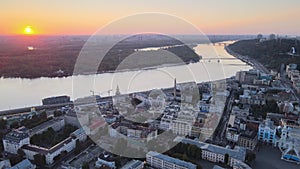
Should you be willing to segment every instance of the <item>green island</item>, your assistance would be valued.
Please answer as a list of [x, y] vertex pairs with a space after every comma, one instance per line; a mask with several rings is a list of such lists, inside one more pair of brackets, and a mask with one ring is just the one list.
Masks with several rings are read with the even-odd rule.
[[[0, 77], [9, 78], [13, 77], [28, 78], [51, 77], [63, 77], [72, 76], [75, 64], [81, 50], [90, 37], [88, 36], [47, 36], [19, 37], [10, 36], [6, 37], [1, 37], [0, 44]], [[161, 35], [142, 35], [137, 36], [133, 36], [118, 43], [112, 48], [108, 52], [99, 66], [97, 73], [114, 72], [117, 68], [119, 71], [118, 65], [126, 58], [140, 49], [152, 47], [163, 47], [168, 46], [164, 50], [175, 54], [179, 60], [162, 59], [164, 57], [159, 57], [155, 59], [148, 57], [142, 57], [145, 55], [140, 55], [139, 61], [131, 65], [136, 66], [128, 68], [136, 69], [160, 66], [166, 64], [173, 64], [197, 62], [201, 59], [190, 47], [185, 45], [180, 41], [170, 37]]]

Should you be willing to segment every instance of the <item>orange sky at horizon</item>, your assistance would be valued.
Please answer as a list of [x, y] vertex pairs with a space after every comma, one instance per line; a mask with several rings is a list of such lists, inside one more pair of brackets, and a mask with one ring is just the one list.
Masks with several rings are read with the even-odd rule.
[[[272, 33], [279, 34], [300, 35], [300, 15], [298, 11], [300, 6], [300, 1], [296, 0], [291, 0], [283, 1], [279, 0], [265, 1], [254, 0], [249, 2], [237, 0], [212, 0], [208, 2], [200, 0], [195, 1], [193, 0], [163, 0], [142, 1], [140, 0], [85, 0], [87, 1], [75, 0], [47, 1], [40, 0], [1, 0], [0, 5], [0, 35], [7, 35], [24, 34], [24, 28], [31, 26], [36, 35], [89, 35], [94, 33], [101, 28], [115, 20], [122, 17], [139, 13], [148, 12], [159, 12], [168, 14], [182, 18], [194, 25], [206, 34], [257, 34], [259, 33], [268, 34]], [[138, 24], [145, 24], [146, 21], [142, 21]], [[176, 31], [173, 27], [169, 32]]]

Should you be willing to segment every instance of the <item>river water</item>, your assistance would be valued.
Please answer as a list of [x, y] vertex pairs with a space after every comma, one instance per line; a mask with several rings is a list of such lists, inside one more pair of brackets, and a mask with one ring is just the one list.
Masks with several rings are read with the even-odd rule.
[[[69, 95], [73, 99], [91, 95], [93, 90], [94, 94], [99, 94], [102, 96], [113, 95], [118, 85], [121, 93], [127, 93], [152, 89], [155, 88], [164, 88], [173, 86], [174, 78], [176, 78], [177, 82], [186, 82], [190, 81], [201, 82], [222, 79], [233, 76], [238, 71], [251, 69], [252, 67], [228, 54], [225, 50], [223, 45], [216, 44], [214, 47], [212, 44], [198, 44], [194, 49], [196, 53], [202, 56], [202, 61], [195, 63], [191, 63], [187, 65], [171, 66], [166, 65], [154, 69], [131, 71], [112, 73], [106, 73], [94, 75], [83, 75], [59, 78], [47, 78], [43, 77], [35, 79], [9, 78], [0, 78], [0, 95], [1, 99], [0, 104], [0, 110], [4, 110], [41, 105], [41, 100], [46, 97], [65, 95]], [[229, 44], [234, 42], [225, 42]]]

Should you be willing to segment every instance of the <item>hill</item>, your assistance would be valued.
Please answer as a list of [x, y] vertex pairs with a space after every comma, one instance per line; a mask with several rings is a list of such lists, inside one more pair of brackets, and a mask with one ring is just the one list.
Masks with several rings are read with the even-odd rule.
[[[281, 64], [285, 64], [294, 63], [300, 65], [300, 57], [299, 53], [300, 47], [300, 41], [295, 39], [280, 39], [266, 40], [253, 39], [249, 40], [244, 40], [238, 41], [228, 46], [229, 49], [241, 55], [247, 56], [251, 58], [255, 59], [263, 64], [266, 68], [278, 71], [280, 68]], [[291, 50], [294, 46], [296, 52], [292, 55]]]

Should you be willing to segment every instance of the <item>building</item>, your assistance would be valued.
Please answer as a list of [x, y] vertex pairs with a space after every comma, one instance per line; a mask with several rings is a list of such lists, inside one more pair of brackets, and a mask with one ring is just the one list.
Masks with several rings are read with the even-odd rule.
[[159, 169], [196, 169], [197, 167], [196, 165], [189, 162], [187, 162], [174, 158], [173, 158], [169, 156], [158, 153], [158, 152], [151, 151], [146, 154], [146, 158], [147, 164], [148, 164], [152, 167]]
[[288, 64], [286, 67], [286, 73], [288, 73], [293, 70], [296, 70], [297, 68], [297, 64]]
[[173, 117], [169, 117], [165, 116], [163, 117], [161, 118], [163, 119], [161, 119], [159, 128], [163, 130], [167, 130], [171, 129], [171, 126]]
[[210, 103], [207, 103], [207, 101], [199, 101], [199, 111], [202, 113], [208, 113], [210, 110]]
[[87, 139], [87, 135], [84, 129], [86, 127], [81, 127], [83, 128], [78, 129], [72, 133], [71, 134], [70, 136], [76, 138], [80, 141], [82, 142], [86, 140]]
[[259, 71], [255, 70], [251, 69], [253, 70], [245, 71], [243, 71], [237, 72], [235, 77], [237, 81], [239, 81], [241, 83], [252, 84], [255, 78], [256, 80], [259, 76]]
[[55, 118], [49, 121], [47, 121], [31, 129], [30, 130], [29, 135], [31, 136], [36, 134], [40, 134], [46, 131], [50, 128], [51, 128], [55, 131], [58, 131], [62, 129], [65, 125], [65, 121], [63, 117], [58, 117], [56, 118]]
[[226, 139], [229, 141], [234, 142], [238, 142], [240, 134], [237, 128], [235, 127], [228, 127], [226, 133]]
[[273, 144], [275, 147], [276, 139], [276, 128], [273, 121], [271, 121], [268, 117], [264, 122], [259, 125], [258, 134], [258, 140], [268, 143]]
[[226, 169], [217, 165], [214, 165], [213, 169]]
[[104, 166], [108, 168], [115, 169], [116, 167], [114, 160], [111, 156], [111, 155], [105, 152], [101, 154], [100, 155], [97, 160], [95, 164], [95, 165], [97, 168], [104, 167]]
[[27, 159], [24, 160], [11, 167], [10, 169], [35, 169], [36, 167], [37, 166], [33, 164]]
[[116, 122], [112, 124], [108, 127], [108, 134], [112, 137], [119, 137], [126, 136], [130, 138], [136, 139], [145, 138], [149, 141], [150, 140], [157, 137], [157, 129], [155, 129], [151, 127], [147, 127], [140, 125], [135, 125], [128, 121], [125, 121], [125, 120], [121, 122]]
[[46, 164], [51, 164], [53, 163], [55, 158], [64, 152], [67, 153], [72, 151], [76, 146], [76, 142], [79, 141], [85, 141], [87, 138], [87, 136], [84, 129], [82, 128], [80, 128], [70, 134], [70, 136], [64, 140], [63, 140], [50, 148], [47, 148], [41, 147], [34, 145], [27, 143], [29, 144], [24, 145], [21, 147], [27, 158], [31, 160], [34, 160], [34, 156], [37, 154], [44, 155], [46, 160]]
[[177, 120], [173, 120], [171, 125], [171, 129], [174, 134], [184, 136], [188, 135], [190, 136], [192, 132], [192, 127], [194, 122], [186, 120], [176, 119]]
[[237, 107], [239, 106], [233, 106], [232, 110], [231, 111], [231, 115], [235, 115], [237, 117], [246, 118], [249, 114], [249, 109], [250, 107], [243, 106], [246, 108], [242, 108], [244, 109]]
[[3, 169], [10, 168], [11, 166], [10, 160], [7, 159], [5, 160], [0, 161], [0, 168]]
[[232, 168], [235, 169], [252, 169], [250, 166], [243, 162], [236, 162], [233, 166]]
[[226, 163], [230, 166], [234, 166], [234, 164], [245, 161], [246, 153], [246, 149], [242, 147], [237, 146], [236, 145], [234, 149], [231, 149], [227, 147], [223, 147], [216, 145], [206, 143], [193, 140], [184, 138], [180, 138], [178, 137], [173, 141], [180, 141], [181, 143], [195, 145], [201, 149], [202, 151], [202, 153], [201, 158], [212, 162], [219, 163]]
[[[84, 125], [88, 124], [88, 113], [85, 113], [80, 111], [76, 112], [72, 109], [69, 109], [64, 116], [65, 122], [65, 123], [70, 124], [79, 128], [80, 128], [82, 123]], [[80, 118], [80, 122], [79, 120]]]
[[281, 129], [281, 136], [279, 140], [278, 138], [277, 144], [282, 153], [281, 159], [294, 162], [300, 163], [300, 129], [299, 124], [295, 123], [298, 125], [290, 125], [284, 122], [283, 125], [283, 127]]
[[30, 144], [26, 145], [25, 144], [22, 148], [27, 158], [31, 160], [34, 160], [34, 156], [37, 154], [40, 154], [45, 156], [46, 160], [46, 164], [51, 164], [54, 162], [54, 158], [59, 155], [63, 152], [67, 152], [67, 153], [73, 150], [76, 146], [76, 139], [74, 139], [70, 137], [69, 137], [54, 146], [48, 149], [47, 148], [41, 147], [34, 145]]
[[254, 150], [257, 144], [258, 140], [258, 136], [256, 131], [247, 129], [247, 130], [241, 132], [241, 133], [238, 139], [238, 145], [252, 151]]
[[43, 105], [47, 105], [60, 104], [67, 103], [71, 103], [70, 97], [68, 96], [58, 96], [54, 97], [44, 98], [42, 101]]
[[42, 101], [43, 105], [48, 105], [57, 104], [70, 103], [71, 101], [69, 96], [56, 96], [58, 97], [54, 97], [44, 98]]
[[122, 167], [120, 168], [123, 169], [143, 169], [144, 167], [144, 162], [143, 162], [139, 160], [132, 160], [127, 163]]
[[25, 132], [17, 129], [10, 132], [4, 136], [2, 142], [3, 140], [4, 151], [13, 154], [18, 154], [18, 149], [19, 149], [23, 146], [30, 143], [29, 135], [28, 132]]

